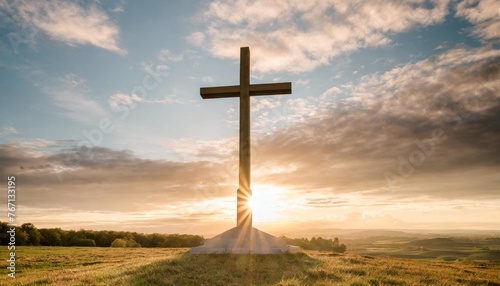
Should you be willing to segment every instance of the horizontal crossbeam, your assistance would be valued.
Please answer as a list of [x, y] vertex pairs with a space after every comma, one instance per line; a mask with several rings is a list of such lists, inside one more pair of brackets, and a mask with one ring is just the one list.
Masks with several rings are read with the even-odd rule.
[[[292, 94], [291, 82], [285, 82], [283, 83], [257, 84], [251, 84], [249, 87], [249, 92], [250, 96], [272, 95], [283, 94]], [[207, 87], [200, 88], [200, 94], [203, 99], [223, 98], [236, 97], [240, 97], [240, 85], [234, 86]]]

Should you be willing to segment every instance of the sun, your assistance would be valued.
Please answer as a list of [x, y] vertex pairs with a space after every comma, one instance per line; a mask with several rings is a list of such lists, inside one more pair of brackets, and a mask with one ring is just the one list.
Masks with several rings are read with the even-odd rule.
[[249, 206], [252, 210], [252, 214], [254, 222], [255, 221], [267, 222], [275, 220], [278, 218], [277, 207], [279, 203], [279, 196], [277, 192], [268, 188], [260, 188], [252, 188], [252, 192], [253, 194], [248, 203]]

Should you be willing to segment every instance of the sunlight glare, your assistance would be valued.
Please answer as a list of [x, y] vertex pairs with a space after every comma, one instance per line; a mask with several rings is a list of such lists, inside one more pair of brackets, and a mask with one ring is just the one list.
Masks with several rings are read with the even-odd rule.
[[280, 203], [280, 190], [271, 186], [263, 186], [259, 185], [253, 187], [252, 190], [253, 195], [249, 201], [249, 206], [252, 210], [253, 214], [253, 221], [269, 222], [278, 219], [279, 217], [277, 210]]

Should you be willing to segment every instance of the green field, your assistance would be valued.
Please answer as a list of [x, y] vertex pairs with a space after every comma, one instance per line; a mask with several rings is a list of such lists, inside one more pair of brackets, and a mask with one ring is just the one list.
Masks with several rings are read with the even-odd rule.
[[429, 239], [421, 239], [389, 237], [369, 237], [369, 238], [354, 240], [349, 244], [351, 251], [361, 255], [380, 256], [384, 256], [398, 258], [405, 258], [435, 260], [454, 261], [487, 261], [500, 263], [500, 239], [497, 237], [482, 238], [460, 237], [433, 238]]
[[[187, 249], [145, 248], [133, 248], [37, 247], [18, 247], [16, 251], [17, 261], [15, 279], [7, 277], [8, 271], [4, 266], [0, 280], [0, 285], [491, 285], [500, 285], [500, 264], [495, 262], [467, 260], [450, 262], [435, 260], [425, 261], [412, 259], [365, 256], [350, 254], [340, 255], [326, 252], [308, 251], [303, 253], [286, 255], [189, 255]], [[8, 258], [8, 252], [5, 246], [0, 252], [3, 262]]]

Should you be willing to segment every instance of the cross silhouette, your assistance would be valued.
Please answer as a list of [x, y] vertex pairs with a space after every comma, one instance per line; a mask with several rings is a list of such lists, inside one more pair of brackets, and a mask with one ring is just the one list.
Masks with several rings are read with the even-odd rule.
[[250, 51], [248, 47], [240, 47], [240, 84], [234, 86], [204, 87], [200, 88], [200, 94], [203, 99], [225, 98], [236, 97], [240, 97], [240, 120], [239, 143], [239, 187], [237, 191], [237, 227], [242, 228], [252, 228], [252, 211], [249, 204], [252, 195], [251, 184], [250, 123], [250, 96], [272, 95], [283, 94], [292, 94], [291, 82], [263, 84], [250, 84]]

